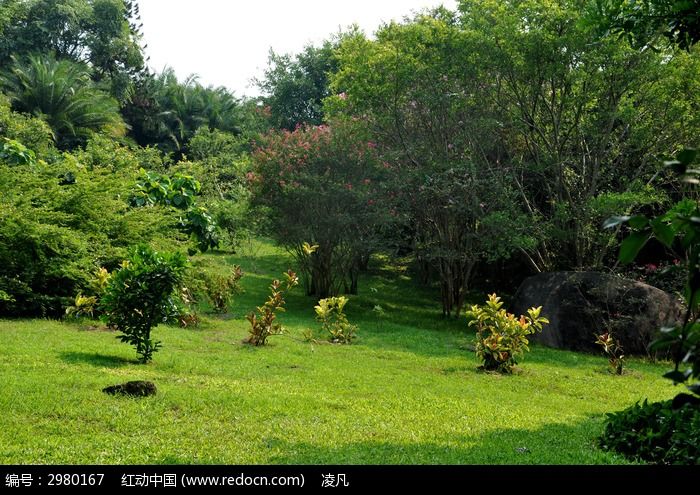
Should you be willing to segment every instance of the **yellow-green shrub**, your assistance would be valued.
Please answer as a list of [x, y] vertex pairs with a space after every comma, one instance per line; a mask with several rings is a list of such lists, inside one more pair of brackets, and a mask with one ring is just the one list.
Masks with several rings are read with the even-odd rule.
[[350, 344], [356, 335], [357, 326], [350, 324], [344, 312], [344, 308], [348, 301], [348, 297], [340, 296], [321, 299], [315, 308], [316, 318], [322, 325], [323, 330], [329, 333], [329, 339], [335, 343]]
[[543, 325], [550, 323], [546, 318], [540, 316], [541, 307], [529, 308], [527, 316], [523, 315], [518, 317], [502, 309], [503, 303], [496, 294], [490, 294], [484, 306], [473, 305], [467, 313], [467, 317], [471, 319], [469, 326], [476, 327], [477, 332], [476, 345], [477, 356], [483, 361], [483, 369], [491, 371], [498, 371], [504, 373], [511, 373], [513, 366], [517, 364], [516, 358], [529, 350], [527, 336], [542, 330]]

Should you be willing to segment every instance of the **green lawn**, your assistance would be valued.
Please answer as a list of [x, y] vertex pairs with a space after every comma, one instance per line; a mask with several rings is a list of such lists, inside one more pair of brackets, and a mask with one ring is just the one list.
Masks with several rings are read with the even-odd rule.
[[[348, 315], [360, 328], [360, 339], [350, 347], [303, 341], [304, 330], [314, 327], [312, 303], [299, 289], [289, 298], [289, 311], [282, 317], [290, 334], [272, 338], [266, 348], [252, 348], [241, 343], [248, 331], [242, 315], [263, 301], [272, 275], [281, 273], [291, 263], [285, 255], [265, 244], [252, 244], [235, 256], [209, 255], [207, 264], [240, 263], [247, 273], [242, 282], [246, 292], [238, 297], [230, 315], [207, 318], [198, 329], [158, 328], [156, 335], [164, 344], [150, 365], [136, 365], [134, 350], [116, 340], [115, 333], [83, 323], [44, 321], [0, 321], [0, 463], [161, 463], [274, 464], [278, 463], [425, 464], [501, 463], [514, 464], [604, 464], [625, 462], [621, 457], [600, 451], [595, 445], [606, 412], [616, 411], [642, 399], [669, 399], [677, 391], [659, 376], [668, 367], [630, 359], [630, 372], [620, 378], [607, 373], [605, 358], [534, 347], [514, 377], [479, 372], [465, 321], [442, 321], [433, 292], [415, 286], [403, 272], [377, 266], [361, 281], [360, 296], [350, 299]], [[136, 379], [154, 380], [160, 390], [156, 397], [142, 400], [113, 397], [100, 392], [105, 386]], [[380, 317], [371, 311], [379, 303], [386, 313]]]

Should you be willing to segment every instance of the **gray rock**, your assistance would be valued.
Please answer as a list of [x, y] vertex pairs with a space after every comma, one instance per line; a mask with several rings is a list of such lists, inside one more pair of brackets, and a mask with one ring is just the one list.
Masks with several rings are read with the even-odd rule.
[[104, 392], [111, 395], [123, 395], [135, 397], [148, 397], [156, 394], [157, 390], [154, 383], [147, 381], [132, 381], [125, 383], [107, 387], [102, 390]]
[[532, 340], [551, 347], [570, 350], [600, 352], [601, 348], [595, 344], [596, 336], [610, 330], [621, 344], [626, 354], [648, 355], [647, 347], [656, 337], [661, 327], [674, 325], [681, 320], [682, 306], [674, 296], [649, 285], [598, 272], [554, 272], [536, 275], [525, 280], [516, 293], [510, 311], [517, 315], [525, 314], [530, 307], [543, 306], [542, 315], [551, 320], [541, 333], [532, 336]]

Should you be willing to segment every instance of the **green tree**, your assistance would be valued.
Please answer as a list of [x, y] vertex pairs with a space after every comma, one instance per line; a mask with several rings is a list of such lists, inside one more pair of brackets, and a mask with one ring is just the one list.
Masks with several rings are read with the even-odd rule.
[[151, 339], [151, 330], [160, 323], [175, 319], [179, 314], [174, 292], [183, 279], [187, 261], [181, 254], [159, 253], [144, 244], [131, 250], [128, 260], [112, 275], [101, 299], [100, 306], [105, 313], [104, 320], [122, 332], [119, 340], [134, 346], [143, 363], [148, 363], [160, 346], [160, 342]]
[[265, 209], [269, 234], [294, 255], [300, 267], [307, 294], [324, 298], [335, 295], [342, 290], [353, 293], [357, 291], [357, 279], [362, 260], [380, 245], [382, 229], [391, 216], [383, 200], [382, 177], [383, 171], [376, 157], [376, 144], [368, 140], [363, 128], [355, 122], [336, 122], [331, 126], [303, 127], [293, 131], [272, 131], [262, 138], [259, 150], [253, 154], [254, 170], [249, 176], [253, 192], [253, 204]]
[[[341, 67], [333, 82], [337, 94], [327, 101], [329, 111], [353, 115], [369, 126], [385, 159], [399, 218], [405, 227], [399, 231], [422, 265], [430, 266], [438, 275], [441, 287], [443, 315], [459, 314], [478, 262], [506, 257], [520, 245], [529, 243], [526, 218], [520, 213], [504, 162], [506, 157], [502, 138], [495, 139], [502, 131], [496, 118], [495, 105], [483, 94], [486, 87], [480, 77], [479, 68], [472, 63], [473, 54], [454, 14], [444, 8], [402, 24], [391, 24], [378, 30], [376, 42], [357, 34], [347, 38], [337, 51]], [[340, 93], [339, 88], [346, 88], [347, 94]]]
[[42, 119], [51, 127], [58, 145], [65, 148], [77, 144], [84, 143], [93, 131], [100, 131], [117, 137], [125, 133], [125, 125], [120, 115], [118, 103], [107, 94], [99, 90], [91, 80], [89, 70], [85, 65], [63, 60], [57, 60], [50, 56], [31, 56], [25, 61], [15, 60], [10, 68], [0, 79], [0, 84], [8, 96], [15, 110], [33, 115]]
[[269, 55], [268, 64], [264, 78], [256, 83], [265, 95], [264, 101], [270, 110], [270, 122], [274, 127], [292, 130], [302, 124], [318, 125], [324, 122], [323, 100], [330, 95], [328, 76], [337, 71], [338, 66], [334, 51], [336, 46], [334, 42], [326, 41], [319, 48], [308, 44], [302, 52], [295, 56], [275, 54], [272, 50]]
[[24, 57], [34, 54], [54, 54], [55, 58], [87, 63], [91, 69], [91, 75], [95, 80], [104, 81], [112, 88], [112, 94], [121, 101], [128, 100], [131, 78], [145, 67], [140, 42], [138, 7], [135, 1], [127, 0], [31, 0], [23, 1], [9, 0], [0, 11], [0, 27], [4, 35], [0, 38], [0, 66], [11, 64], [11, 57]]
[[600, 37], [599, 32], [581, 21], [584, 2], [564, 0], [554, 2], [536, 1], [518, 1], [465, 0], [460, 3], [460, 24], [473, 40], [473, 51], [479, 54], [476, 62], [484, 71], [485, 79], [494, 82], [485, 96], [499, 108], [509, 160], [515, 171], [513, 179], [521, 195], [523, 205], [539, 227], [539, 244], [527, 253], [532, 264], [538, 270], [600, 267], [615, 241], [600, 234], [598, 226], [615, 205], [626, 211], [634, 207], [658, 204], [664, 196], [649, 190], [649, 182], [660, 170], [656, 161], [648, 157], [671, 151], [692, 128], [679, 127], [672, 114], [685, 111], [677, 103], [677, 95], [669, 90], [669, 75], [663, 67], [678, 63], [670, 53], [640, 52], [621, 39], [612, 36]]
[[592, 10], [594, 21], [611, 31], [622, 34], [628, 37], [638, 46], [647, 46], [655, 44], [661, 36], [669, 42], [683, 48], [689, 48], [700, 40], [700, 1], [696, 0], [598, 0]]

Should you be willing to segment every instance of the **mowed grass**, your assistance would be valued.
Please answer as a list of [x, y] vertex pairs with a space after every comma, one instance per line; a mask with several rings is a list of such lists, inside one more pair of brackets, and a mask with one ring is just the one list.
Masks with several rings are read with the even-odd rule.
[[[64, 323], [44, 320], [0, 322], [0, 463], [46, 463], [347, 464], [610, 464], [626, 462], [620, 457], [597, 449], [596, 438], [602, 431], [605, 413], [619, 410], [643, 399], [669, 399], [677, 390], [659, 376], [668, 366], [631, 358], [627, 375], [619, 377], [608, 374], [604, 357], [558, 351], [535, 346], [522, 362], [520, 374], [507, 376], [479, 372], [465, 320], [445, 321], [440, 316], [435, 291], [417, 286], [404, 272], [377, 264], [361, 282], [360, 294], [349, 301], [349, 319], [360, 326], [359, 340], [350, 346], [306, 342], [302, 336], [307, 329], [318, 329], [313, 317], [313, 301], [297, 289], [289, 298], [289, 310], [282, 318], [289, 335], [272, 337], [267, 348], [253, 348], [242, 343], [248, 331], [244, 315], [265, 300], [270, 279], [293, 264], [284, 253], [264, 243], [251, 243], [236, 256], [210, 255], [204, 261], [212, 269], [234, 263], [243, 265], [245, 293], [237, 297], [230, 314], [206, 319], [198, 329], [159, 327], [154, 335], [164, 343], [151, 365], [137, 365], [133, 349], [117, 341], [115, 333], [86, 323]], [[146, 399], [115, 398], [100, 392], [104, 386], [142, 378], [157, 383], [158, 396]], [[372, 311], [381, 304], [383, 317]]]

